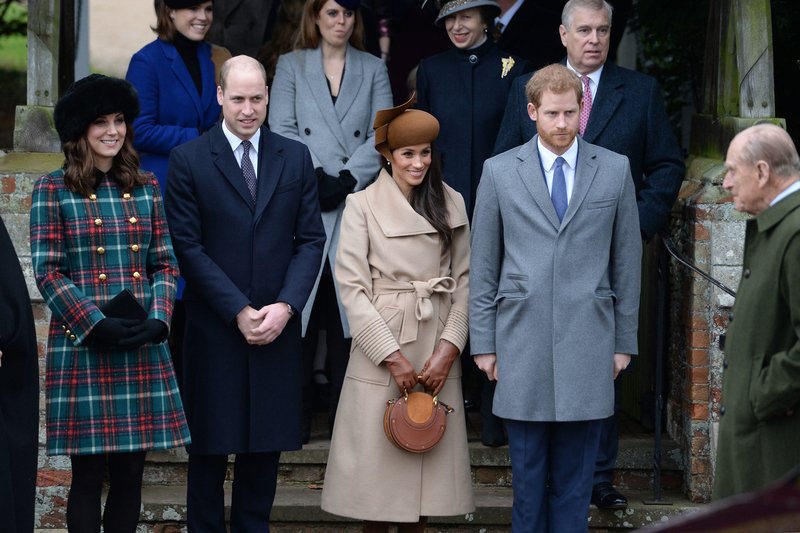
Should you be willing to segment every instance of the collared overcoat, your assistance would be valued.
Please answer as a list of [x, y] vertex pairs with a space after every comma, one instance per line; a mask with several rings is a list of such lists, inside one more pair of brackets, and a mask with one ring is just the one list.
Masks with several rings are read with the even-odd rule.
[[[680, 189], [686, 170], [676, 138], [672, 129], [658, 82], [650, 76], [605, 62], [583, 140], [628, 157], [636, 192], [640, 225], [644, 239], [649, 240], [664, 226]], [[514, 81], [492, 155], [496, 155], [528, 142], [537, 132], [536, 123], [528, 116], [525, 86], [531, 76], [523, 76]]]
[[[156, 39], [134, 54], [129, 64], [126, 79], [133, 84], [137, 91], [142, 111], [132, 124], [135, 132], [134, 147], [140, 154], [142, 168], [155, 173], [163, 192], [167, 175], [168, 157], [172, 148], [196, 138], [215, 124], [220, 117], [221, 107], [217, 100], [217, 85], [215, 79], [215, 66], [212, 60], [212, 45], [204, 42], [199, 43], [197, 48], [202, 80], [202, 95], [198, 93], [196, 86], [175, 45]], [[223, 49], [225, 54], [231, 56]]]
[[46, 385], [47, 450], [50, 455], [80, 455], [173, 448], [188, 443], [190, 438], [167, 343], [148, 343], [135, 350], [98, 350], [85, 344], [87, 336], [98, 322], [106, 318], [100, 308], [124, 289], [130, 289], [152, 318], [170, 324], [178, 272], [157, 179], [148, 172], [148, 182], [126, 193], [110, 175], [103, 175], [94, 194], [88, 198], [65, 187], [63, 169], [37, 179], [32, 196], [30, 231], [33, 267], [37, 286], [52, 313], [48, 335]]
[[[333, 103], [323, 69], [320, 47], [290, 52], [280, 57], [270, 92], [269, 126], [273, 132], [304, 143], [309, 149], [315, 169], [321, 167], [330, 176], [339, 176], [340, 170], [348, 170], [357, 181], [355, 191], [361, 190], [373, 181], [380, 169], [380, 155], [374, 148], [373, 122], [377, 111], [392, 107], [392, 96], [385, 62], [348, 44], [344, 74], [337, 100]], [[343, 201], [335, 210], [321, 213], [327, 238], [323, 255], [329, 259], [333, 271], [340, 232], [341, 217], [346, 205]], [[351, 336], [345, 313], [340, 300], [339, 309], [345, 338]], [[312, 305], [303, 310], [303, 333], [311, 316]], [[324, 264], [320, 265], [319, 272], [309, 300], [313, 303]]]
[[334, 428], [322, 497], [322, 509], [335, 514], [367, 520], [416, 523], [420, 516], [444, 516], [470, 513], [475, 509], [469, 461], [461, 385], [461, 360], [457, 358], [438, 398], [456, 410], [448, 415], [445, 435], [434, 450], [417, 455], [399, 449], [390, 443], [382, 429], [387, 400], [399, 396], [397, 386], [383, 360], [398, 349], [419, 373], [442, 338], [463, 349], [468, 335], [469, 229], [463, 198], [447, 186], [449, 221], [455, 232], [450, 250], [442, 254], [439, 235], [425, 219], [414, 211], [390, 175], [383, 170], [374, 184], [348, 198], [342, 224], [342, 236], [337, 257], [336, 278], [353, 332], [353, 343]]
[[474, 49], [462, 50], [454, 46], [448, 51], [420, 61], [417, 73], [418, 108], [432, 114], [439, 120], [441, 130], [435, 144], [440, 153], [445, 182], [463, 195], [470, 217], [474, 208], [477, 189], [484, 161], [490, 156], [501, 124], [506, 103], [514, 80], [519, 76], [532, 70], [530, 63], [523, 59], [503, 52], [494, 45], [490, 37], [483, 44]]
[[573, 191], [562, 222], [558, 220], [542, 170], [536, 136], [530, 142], [486, 161], [473, 221], [471, 266], [470, 339], [473, 354], [496, 353], [498, 376], [492, 411], [498, 416], [521, 421], [544, 422], [565, 422], [601, 419], [613, 414], [613, 353], [636, 354], [640, 279], [641, 243], [634, 189], [627, 158], [590, 144], [577, 137], [578, 149]]
[[287, 302], [296, 309], [303, 309], [318, 271], [325, 237], [319, 210], [315, 175], [306, 146], [275, 134], [262, 126], [258, 151], [257, 200], [255, 204], [220, 122], [203, 136], [172, 150], [167, 183], [166, 210], [178, 259], [187, 286], [183, 294], [187, 315], [184, 354], [184, 395], [186, 412], [193, 438], [189, 454], [227, 454], [301, 449], [301, 341], [299, 316], [292, 317], [276, 340], [264, 346], [249, 345], [237, 326], [236, 315], [249, 304], [256, 309], [278, 302]]
[[719, 438], [713, 495], [714, 499], [755, 490], [787, 473], [800, 462], [800, 192], [794, 192], [747, 222], [743, 264], [743, 272], [728, 328], [723, 367]]

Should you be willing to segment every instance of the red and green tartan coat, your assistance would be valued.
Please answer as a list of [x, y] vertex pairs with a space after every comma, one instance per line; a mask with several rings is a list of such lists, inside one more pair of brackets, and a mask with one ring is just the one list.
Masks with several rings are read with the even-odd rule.
[[190, 437], [167, 344], [148, 343], [135, 350], [98, 350], [83, 343], [94, 326], [106, 316], [98, 309], [124, 289], [128, 287], [153, 318], [170, 325], [178, 273], [158, 182], [150, 172], [148, 182], [126, 194], [113, 178], [105, 174], [94, 194], [88, 198], [65, 188], [62, 169], [37, 179], [32, 198], [30, 235], [33, 266], [37, 285], [52, 313], [48, 337], [46, 383], [47, 446], [49, 455], [73, 455], [163, 449], [188, 444]]

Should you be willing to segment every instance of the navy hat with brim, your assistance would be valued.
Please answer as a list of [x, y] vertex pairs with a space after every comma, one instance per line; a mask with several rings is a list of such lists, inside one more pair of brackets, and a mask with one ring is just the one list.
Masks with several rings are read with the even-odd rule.
[[357, 10], [360, 6], [362, 0], [333, 0], [338, 4], [346, 9], [353, 10]]
[[[493, 8], [496, 12], [493, 14], [493, 18], [499, 16], [502, 10], [500, 6], [496, 1], [488, 0], [451, 0], [442, 6], [435, 22], [436, 26], [440, 27], [444, 27], [444, 21], [446, 17], [453, 14], [467, 9], [485, 6]], [[490, 23], [494, 20], [489, 21], [483, 21], [485, 22]]]

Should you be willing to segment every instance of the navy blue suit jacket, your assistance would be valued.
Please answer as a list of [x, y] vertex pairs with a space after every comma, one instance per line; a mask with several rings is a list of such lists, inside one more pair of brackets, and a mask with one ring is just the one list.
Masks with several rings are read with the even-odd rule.
[[135, 133], [134, 146], [141, 156], [141, 168], [153, 172], [158, 179], [163, 193], [167, 171], [168, 157], [172, 148], [199, 137], [201, 132], [210, 129], [220, 116], [221, 107], [217, 101], [214, 63], [211, 59], [211, 45], [201, 42], [198, 46], [198, 52], [203, 90], [200, 96], [185, 64], [174, 45], [156, 39], [134, 54], [129, 65], [126, 78], [137, 90], [142, 111], [133, 124]]
[[[640, 225], [644, 238], [649, 240], [665, 225], [669, 213], [677, 197], [686, 169], [677, 141], [668, 118], [658, 83], [654, 78], [607, 62], [604, 67], [583, 140], [628, 157], [636, 191]], [[528, 115], [525, 85], [532, 75], [516, 79], [512, 88], [494, 150], [493, 156], [525, 143], [536, 134], [536, 124]]]
[[265, 346], [250, 346], [237, 327], [235, 317], [247, 304], [256, 309], [278, 302], [287, 302], [300, 311], [305, 305], [319, 271], [325, 237], [317, 194], [317, 182], [309, 151], [302, 143], [281, 137], [262, 126], [258, 155], [258, 186], [255, 205], [220, 123], [205, 135], [175, 148], [170, 155], [165, 204], [173, 245], [186, 286], [183, 297], [187, 314], [185, 351], [184, 406], [194, 442], [187, 448], [190, 453], [219, 454], [289, 450], [301, 448], [301, 327], [299, 313], [292, 317], [276, 340]]

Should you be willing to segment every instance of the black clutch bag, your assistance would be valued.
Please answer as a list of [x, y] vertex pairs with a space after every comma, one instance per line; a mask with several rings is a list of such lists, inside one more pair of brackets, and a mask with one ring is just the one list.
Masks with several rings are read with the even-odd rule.
[[126, 288], [118, 294], [111, 300], [101, 307], [100, 309], [106, 317], [114, 318], [129, 319], [144, 321], [148, 319], [149, 313], [140, 303], [136, 298], [130, 289]]

